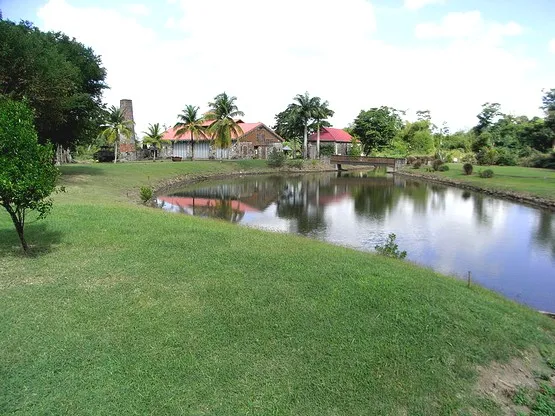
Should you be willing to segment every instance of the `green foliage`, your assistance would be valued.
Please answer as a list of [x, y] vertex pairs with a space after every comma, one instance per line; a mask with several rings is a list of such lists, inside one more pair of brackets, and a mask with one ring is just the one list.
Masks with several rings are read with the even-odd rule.
[[[149, 124], [147, 132], [143, 132], [144, 135], [142, 140], [143, 144], [152, 145], [157, 149], [161, 149], [162, 145], [168, 142], [162, 139], [164, 134], [158, 122], [153, 124]], [[153, 153], [153, 160], [156, 156], [156, 150]]]
[[434, 159], [432, 163], [432, 167], [434, 171], [438, 171], [440, 166], [441, 166], [445, 163], [443, 161], [439, 159]]
[[473, 165], [470, 163], [465, 163], [463, 166], [463, 170], [466, 175], [471, 175], [473, 171]]
[[516, 166], [518, 163], [518, 157], [517, 153], [509, 148], [503, 147], [501, 148], [497, 148], [497, 159], [496, 161], [498, 165], [505, 166]]
[[399, 133], [403, 126], [399, 111], [389, 107], [383, 106], [379, 108], [372, 108], [366, 111], [361, 111], [354, 121], [352, 129], [355, 136], [359, 139], [362, 144], [364, 153], [368, 154], [374, 151], [379, 151], [390, 145], [397, 134]]
[[290, 168], [294, 168], [299, 169], [299, 170], [303, 168], [304, 162], [302, 159], [293, 159], [287, 161], [287, 166]]
[[397, 236], [393, 233], [390, 233], [386, 242], [384, 245], [375, 245], [375, 249], [379, 254], [384, 256], [389, 257], [400, 259], [404, 259], [408, 253], [405, 251], [400, 251], [395, 241]]
[[498, 155], [497, 150], [494, 148], [482, 148], [476, 155], [476, 159], [478, 164], [481, 165], [494, 165], [497, 163]]
[[34, 111], [34, 121], [40, 142], [44, 143], [48, 141], [66, 148], [78, 144], [89, 144], [96, 138], [102, 115], [102, 91], [108, 87], [105, 83], [106, 73], [99, 56], [95, 55], [92, 49], [61, 33], [43, 32], [28, 22], [14, 23], [0, 18], [0, 95], [16, 100], [25, 101]]
[[284, 165], [286, 157], [284, 153], [276, 148], [273, 148], [271, 152], [268, 154], [267, 159], [267, 165], [270, 167], [276, 168], [281, 167]]
[[214, 122], [207, 128], [210, 134], [213, 142], [217, 147], [225, 149], [230, 147], [233, 138], [241, 136], [243, 132], [240, 126], [235, 120], [235, 118], [244, 116], [243, 112], [239, 110], [235, 102], [238, 99], [234, 96], [229, 96], [224, 92], [215, 97], [213, 102], [209, 102], [209, 112], [205, 114], [205, 119]]
[[204, 119], [199, 114], [199, 107], [191, 105], [186, 105], [183, 111], [178, 116], [178, 120], [174, 127], [176, 130], [176, 137], [180, 137], [188, 133], [191, 140], [191, 160], [194, 160], [194, 149], [195, 139], [206, 138], [206, 126], [204, 126]]
[[467, 153], [462, 156], [461, 161], [466, 163], [470, 163], [472, 164], [477, 163], [476, 155], [473, 153]]
[[480, 172], [479, 175], [482, 178], [492, 178], [494, 176], [494, 172], [490, 169], [486, 169], [486, 170]]
[[334, 145], [321, 145], [320, 150], [320, 156], [323, 156], [328, 157], [333, 155], [335, 151]]
[[118, 146], [121, 135], [129, 139], [133, 133], [133, 121], [125, 119], [124, 111], [119, 107], [111, 106], [104, 124], [104, 128], [99, 135], [104, 138], [109, 144], [114, 144], [114, 163], [117, 163], [118, 151]]
[[442, 172], [449, 171], [450, 168], [449, 167], [447, 164], [443, 164], [439, 166], [437, 170]]
[[140, 199], [141, 199], [143, 203], [145, 203], [152, 199], [153, 195], [153, 191], [152, 187], [148, 186], [141, 186], [139, 193]]
[[43, 146], [39, 144], [36, 131], [33, 124], [33, 113], [25, 104], [0, 98], [0, 204], [9, 214], [18, 234], [23, 250], [28, 253], [28, 247], [24, 235], [24, 230], [28, 211], [35, 211], [40, 219], [44, 218], [51, 210], [52, 202], [48, 197], [56, 190], [56, 182], [60, 171], [53, 165], [53, 154], [51, 146]]
[[404, 127], [398, 134], [398, 139], [405, 143], [408, 151], [412, 154], [426, 155], [433, 153], [435, 148], [434, 141], [431, 131], [431, 123], [427, 120], [420, 120], [415, 122], [406, 122]]
[[347, 152], [349, 156], [355, 156], [357, 157], [362, 155], [362, 147], [359, 141], [354, 137], [351, 139], [351, 143]]

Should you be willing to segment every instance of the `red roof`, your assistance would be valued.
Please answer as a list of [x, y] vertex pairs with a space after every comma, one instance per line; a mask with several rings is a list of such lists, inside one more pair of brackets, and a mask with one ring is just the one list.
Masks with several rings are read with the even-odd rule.
[[[329, 142], [350, 143], [352, 139], [352, 136], [344, 130], [328, 127], [322, 127], [320, 131], [320, 142]], [[317, 142], [317, 134], [315, 133], [309, 136], [308, 141], [313, 142]]]
[[[168, 129], [165, 133], [164, 131], [163, 140], [180, 141], [189, 141], [191, 137], [189, 132], [184, 135], [177, 137], [176, 134], [177, 129], [175, 127]], [[238, 137], [241, 137], [262, 124], [261, 122], [253, 123], [245, 123], [241, 120], [238, 120], [238, 124], [241, 128], [244, 134]], [[195, 137], [195, 140], [210, 140], [210, 137], [203, 138], [199, 137]], [[206, 121], [202, 124], [205, 126], [211, 125], [214, 121]], [[237, 139], [236, 135], [233, 135], [232, 139]]]

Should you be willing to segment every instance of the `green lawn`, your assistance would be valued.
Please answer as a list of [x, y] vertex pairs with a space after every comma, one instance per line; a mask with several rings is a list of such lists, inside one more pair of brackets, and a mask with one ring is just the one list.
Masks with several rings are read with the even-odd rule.
[[[408, 173], [428, 174], [442, 178], [446, 178], [478, 187], [483, 189], [508, 192], [514, 192], [527, 196], [543, 198], [555, 202], [555, 170], [532, 168], [513, 166], [474, 166], [474, 170], [472, 175], [465, 175], [461, 164], [449, 163], [450, 170], [445, 172], [426, 172], [424, 167], [417, 170], [411, 168], [407, 168]], [[479, 178], [479, 172], [490, 168], [494, 173], [494, 178]]]
[[28, 226], [28, 236], [35, 255], [21, 256], [16, 235], [4, 211], [0, 215], [0, 415], [132, 415], [136, 414], [205, 415], [378, 415], [501, 414], [493, 402], [475, 393], [476, 366], [504, 360], [539, 347], [555, 364], [555, 322], [496, 294], [406, 263], [291, 235], [273, 234], [221, 222], [172, 214], [137, 205], [137, 190], [142, 185], [163, 183], [168, 177], [263, 169], [263, 163], [218, 162], [81, 165], [63, 167], [67, 193], [57, 195], [53, 212], [47, 220]]

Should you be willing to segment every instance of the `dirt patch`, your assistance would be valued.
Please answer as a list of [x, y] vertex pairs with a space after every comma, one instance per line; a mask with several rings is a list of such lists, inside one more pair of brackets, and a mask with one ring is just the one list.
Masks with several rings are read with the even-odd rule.
[[485, 367], [478, 367], [479, 378], [476, 387], [476, 393], [480, 396], [484, 397], [492, 401], [498, 405], [503, 415], [508, 415], [529, 414], [530, 409], [523, 405], [519, 405], [515, 397], [520, 391], [536, 391], [540, 390], [541, 375], [551, 375], [550, 382], [555, 386], [555, 378], [552, 370], [538, 351], [524, 353], [521, 357], [514, 358], [506, 363], [493, 362], [489, 365]]

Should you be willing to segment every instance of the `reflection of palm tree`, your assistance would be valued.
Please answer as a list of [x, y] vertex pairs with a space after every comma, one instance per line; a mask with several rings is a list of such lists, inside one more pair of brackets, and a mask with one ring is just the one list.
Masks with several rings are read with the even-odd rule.
[[375, 219], [383, 219], [386, 213], [393, 209], [398, 202], [402, 192], [396, 187], [392, 186], [391, 181], [384, 178], [377, 178], [366, 185], [361, 185], [352, 189], [352, 196], [354, 200], [354, 209], [357, 214], [363, 216], [368, 216]]
[[288, 219], [295, 220], [297, 227], [297, 232], [306, 235], [318, 230], [326, 229], [323, 209], [320, 208], [316, 198], [316, 189], [308, 188], [308, 182], [305, 178], [294, 181], [288, 181], [279, 198], [277, 205], [277, 213], [278, 217]]

